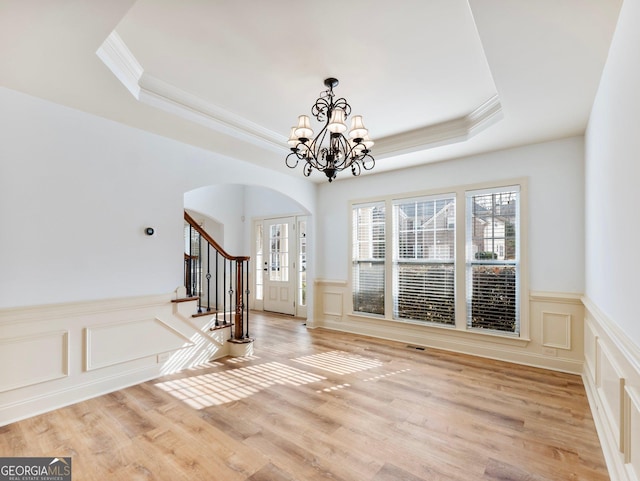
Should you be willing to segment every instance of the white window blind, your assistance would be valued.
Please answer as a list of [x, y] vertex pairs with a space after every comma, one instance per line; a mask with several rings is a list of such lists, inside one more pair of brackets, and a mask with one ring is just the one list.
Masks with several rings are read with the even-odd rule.
[[393, 202], [393, 318], [398, 319], [431, 322], [442, 324], [455, 325], [455, 198], [452, 193], [444, 196], [397, 200]]
[[380, 315], [384, 315], [385, 261], [386, 244], [385, 237], [385, 205], [383, 201], [379, 203], [354, 205], [352, 211], [352, 235], [353, 245], [352, 260], [353, 310], [357, 312]]
[[519, 334], [519, 272], [520, 268], [519, 225], [519, 186], [512, 186], [503, 188], [466, 192], [466, 258], [467, 324], [469, 328], [485, 329]]

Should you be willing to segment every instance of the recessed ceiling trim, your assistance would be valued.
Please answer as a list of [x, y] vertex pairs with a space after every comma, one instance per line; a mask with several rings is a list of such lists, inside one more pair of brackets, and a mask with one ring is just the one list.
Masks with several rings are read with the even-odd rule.
[[502, 107], [498, 95], [496, 94], [467, 115], [443, 122], [382, 138], [375, 143], [375, 149], [376, 159], [405, 154], [451, 144], [467, 140], [499, 121], [503, 118]]
[[279, 135], [248, 120], [218, 107], [180, 89], [144, 73], [139, 82], [140, 88], [139, 101], [180, 116], [184, 118], [201, 124], [214, 130], [277, 152], [281, 153], [287, 139], [284, 135]]
[[[96, 53], [103, 62], [138, 101], [166, 111], [230, 136], [279, 153], [288, 148], [286, 143], [287, 138], [180, 89], [146, 73], [143, 68], [118, 34], [114, 30], [103, 43]], [[497, 93], [468, 114], [454, 119], [405, 132], [377, 139], [375, 147], [375, 158], [382, 158], [400, 155], [465, 141], [502, 119], [502, 107]]]
[[501, 102], [498, 95], [496, 94], [481, 105], [468, 115], [467, 116], [467, 120], [469, 124], [469, 138], [484, 130], [504, 118]]
[[234, 137], [280, 153], [286, 148], [287, 137], [273, 132], [239, 116], [218, 107], [163, 81], [145, 73], [143, 68], [121, 38], [116, 31], [112, 31], [96, 53], [103, 62], [130, 92], [135, 98], [141, 102], [177, 115], [206, 126], [212, 129]]
[[138, 83], [144, 71], [143, 67], [139, 63], [124, 43], [120, 36], [113, 30], [111, 33], [99, 48], [96, 53], [101, 60], [130, 92], [136, 99], [139, 99], [140, 88]]

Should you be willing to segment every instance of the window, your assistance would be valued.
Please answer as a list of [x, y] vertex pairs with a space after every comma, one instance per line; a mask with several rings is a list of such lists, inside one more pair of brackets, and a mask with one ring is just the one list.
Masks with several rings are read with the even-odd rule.
[[467, 324], [468, 328], [486, 329], [519, 334], [519, 328], [519, 231], [519, 187], [508, 188], [466, 192], [466, 250]]
[[384, 315], [385, 311], [384, 299], [385, 289], [385, 260], [386, 250], [385, 227], [386, 220], [384, 202], [379, 203], [353, 206], [353, 230], [352, 234], [353, 244], [352, 258], [353, 280], [353, 311], [357, 312], [380, 315]]
[[432, 322], [451, 325], [455, 325], [455, 285], [454, 281], [455, 267], [455, 196], [450, 195], [442, 197], [433, 197], [393, 201], [393, 319], [400, 319]]
[[400, 198], [396, 196], [365, 203], [352, 203], [352, 272], [351, 281], [354, 313], [377, 316], [389, 320], [405, 321], [496, 335], [510, 335], [528, 339], [529, 329], [526, 309], [520, 309], [526, 294], [526, 280], [521, 254], [526, 244], [526, 237], [521, 238], [522, 198], [526, 199], [526, 179], [500, 186], [454, 187], [442, 192], [433, 192]]

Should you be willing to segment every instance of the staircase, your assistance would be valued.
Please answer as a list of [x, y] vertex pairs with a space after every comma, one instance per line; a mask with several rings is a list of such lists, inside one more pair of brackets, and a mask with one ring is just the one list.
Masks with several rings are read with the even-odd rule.
[[[184, 213], [185, 229], [184, 279], [186, 295], [174, 300], [174, 302], [188, 302], [197, 301], [197, 310], [191, 317], [209, 316], [215, 319], [209, 329], [213, 331], [230, 327], [230, 343], [238, 345], [252, 343], [249, 333], [249, 296], [250, 292], [249, 267], [250, 258], [243, 256], [233, 256], [228, 253], [186, 212]], [[239, 345], [237, 351], [243, 352]]]

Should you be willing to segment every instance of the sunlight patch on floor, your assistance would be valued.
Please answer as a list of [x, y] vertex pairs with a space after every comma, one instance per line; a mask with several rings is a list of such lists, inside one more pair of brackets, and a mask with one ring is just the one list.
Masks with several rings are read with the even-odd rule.
[[309, 347], [304, 345], [302, 346], [296, 346], [289, 343], [279, 343], [281, 344], [268, 345], [260, 347], [260, 351], [269, 353], [275, 355], [281, 355], [288, 356], [293, 355], [304, 352], [309, 350]]
[[352, 354], [342, 351], [331, 351], [292, 359], [290, 360], [324, 370], [337, 374], [348, 374], [382, 366], [383, 364], [381, 361]]
[[159, 388], [196, 409], [200, 409], [239, 400], [250, 396], [274, 385], [287, 385], [298, 386], [313, 382], [324, 381], [325, 377], [313, 374], [276, 362], [271, 362], [258, 365], [244, 367], [232, 370], [187, 377], [155, 384]]
[[223, 363], [216, 361], [207, 361], [205, 363], [188, 368], [185, 369], [185, 371], [195, 372], [196, 371], [201, 371], [206, 369], [210, 369], [214, 367], [219, 367], [224, 365]]
[[235, 357], [227, 359], [226, 360], [225, 362], [231, 364], [238, 364], [247, 362], [260, 359], [260, 357], [256, 356], [241, 356], [239, 357]]
[[315, 391], [318, 393], [329, 392], [337, 391], [351, 386], [347, 383], [344, 384], [342, 384], [329, 387], [319, 390]]
[[369, 381], [373, 381], [391, 376], [403, 373], [411, 370], [409, 369], [405, 369], [397, 371], [396, 371], [368, 378], [363, 380], [365, 382]]

